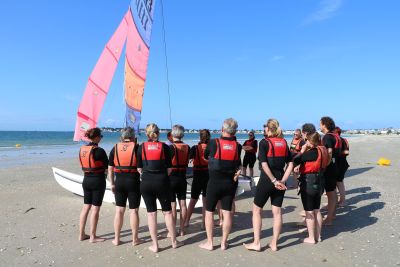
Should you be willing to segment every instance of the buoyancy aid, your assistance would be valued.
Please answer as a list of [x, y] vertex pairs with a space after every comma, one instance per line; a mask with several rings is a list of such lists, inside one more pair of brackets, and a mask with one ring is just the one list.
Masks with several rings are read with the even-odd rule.
[[316, 160], [314, 161], [306, 162], [300, 166], [300, 173], [303, 174], [319, 173], [327, 167], [329, 163], [329, 156], [328, 151], [325, 146], [317, 146], [317, 150], [318, 156]]
[[291, 141], [290, 150], [295, 153], [297, 153], [301, 151], [301, 143], [302, 139], [300, 137], [298, 140], [294, 139]]
[[193, 160], [193, 169], [196, 170], [207, 170], [208, 168], [208, 159], [207, 161], [204, 157], [204, 153], [207, 146], [207, 144], [206, 144], [202, 143], [204, 144], [199, 144], [196, 146], [194, 159]]
[[228, 140], [221, 138], [217, 138], [219, 139], [215, 139], [216, 143], [216, 151], [214, 155], [209, 158], [208, 164], [209, 170], [219, 171], [226, 172], [235, 172], [238, 166], [238, 162], [239, 158], [237, 148], [238, 150], [238, 145], [237, 141], [233, 140]]
[[331, 132], [328, 132], [327, 135], [330, 135], [334, 137], [336, 142], [335, 143], [335, 147], [334, 147], [332, 156], [335, 157], [337, 157], [341, 155], [342, 151], [342, 142], [339, 135], [335, 133]]
[[161, 142], [148, 141], [143, 143], [142, 146], [143, 169], [143, 170], [148, 171], [162, 171], [166, 169], [165, 162], [165, 158], [163, 146], [163, 143]]
[[266, 157], [270, 168], [275, 169], [280, 169], [285, 167], [283, 166], [276, 166], [278, 162], [277, 163], [277, 158], [285, 159], [288, 155], [288, 148], [286, 140], [283, 138], [273, 137], [275, 138], [265, 138], [266, 140], [269, 144], [269, 148]]
[[253, 148], [250, 150], [245, 152], [248, 153], [256, 154], [257, 150], [257, 148], [254, 148], [253, 145], [253, 143], [257, 140], [253, 139], [248, 139], [250, 140], [246, 140], [244, 144], [244, 146], [250, 146]]
[[172, 159], [172, 170], [175, 171], [186, 171], [188, 165], [189, 159], [189, 149], [190, 149], [188, 145], [184, 143], [173, 143], [172, 145], [174, 149], [174, 155]]
[[116, 144], [114, 147], [114, 171], [118, 173], [126, 172], [130, 173], [135, 172], [137, 172], [137, 162], [135, 153], [136, 143], [134, 142], [123, 142]]
[[99, 160], [95, 160], [93, 154], [94, 150], [99, 146], [95, 145], [85, 145], [80, 148], [79, 155], [80, 162], [82, 169], [85, 173], [104, 173], [106, 168], [106, 167], [103, 162]]

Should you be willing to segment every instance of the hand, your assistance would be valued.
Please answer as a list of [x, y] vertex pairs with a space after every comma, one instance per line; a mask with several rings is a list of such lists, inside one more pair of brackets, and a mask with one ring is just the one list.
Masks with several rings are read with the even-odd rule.
[[115, 184], [112, 184], [111, 186], [111, 190], [115, 195]]
[[239, 176], [240, 176], [241, 172], [240, 168], [235, 174], [233, 180], [236, 182], [237, 181]]
[[276, 189], [281, 190], [286, 190], [287, 188], [284, 183], [283, 183], [280, 181], [276, 181], [274, 184]]
[[140, 175], [141, 173], [142, 175], [142, 170], [143, 172], [142, 168], [137, 168], [137, 169]]
[[293, 170], [293, 171], [297, 176], [299, 174], [300, 170], [300, 165], [296, 166]]

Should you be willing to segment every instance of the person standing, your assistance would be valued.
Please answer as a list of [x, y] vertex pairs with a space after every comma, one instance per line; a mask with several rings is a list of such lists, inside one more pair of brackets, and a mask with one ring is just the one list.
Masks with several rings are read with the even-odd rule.
[[265, 139], [261, 140], [259, 146], [259, 152], [258, 156], [261, 174], [257, 186], [253, 204], [253, 214], [252, 218], [254, 235], [254, 239], [253, 243], [243, 245], [247, 250], [261, 251], [261, 243], [260, 243], [262, 223], [262, 209], [270, 197], [273, 217], [273, 234], [272, 241], [268, 244], [272, 251], [278, 251], [278, 241], [282, 226], [282, 215], [281, 208], [283, 201], [286, 188], [285, 183], [293, 169], [292, 157], [290, 151], [278, 122], [276, 119], [269, 119], [264, 126], [265, 135]]
[[294, 156], [298, 153], [299, 153], [302, 147], [302, 144], [305, 144], [301, 141], [303, 141], [300, 129], [296, 129], [294, 133], [294, 135], [290, 145], [290, 150]]
[[191, 199], [189, 203], [188, 210], [186, 218], [185, 226], [188, 226], [192, 214], [195, 206], [201, 194], [202, 194], [202, 228], [206, 227], [205, 226], [205, 216], [206, 196], [207, 184], [209, 180], [208, 161], [204, 157], [206, 147], [210, 140], [210, 133], [208, 129], [204, 129], [199, 132], [200, 138], [200, 142], [196, 145], [192, 146], [190, 153], [190, 158], [193, 162], [193, 180], [191, 188]]
[[149, 123], [146, 128], [146, 135], [149, 140], [139, 146], [137, 155], [137, 163], [138, 171], [141, 175], [141, 180], [140, 189], [147, 209], [148, 225], [152, 241], [152, 246], [149, 247], [150, 251], [157, 253], [159, 250], [157, 235], [157, 200], [158, 200], [164, 213], [165, 223], [171, 239], [172, 248], [176, 248], [182, 245], [182, 243], [176, 240], [176, 233], [173, 221], [171, 203], [171, 194], [169, 176], [172, 170], [171, 156], [169, 146], [159, 141], [159, 129], [157, 125], [153, 123]]
[[199, 245], [200, 249], [213, 250], [213, 230], [214, 226], [213, 215], [218, 201], [220, 201], [223, 215], [221, 250], [226, 250], [228, 247], [228, 237], [231, 230], [233, 216], [232, 209], [234, 198], [238, 184], [238, 177], [241, 171], [241, 145], [236, 141], [235, 136], [238, 126], [237, 121], [232, 118], [228, 118], [223, 122], [221, 138], [212, 139], [207, 146], [205, 152], [205, 158], [208, 159], [209, 179], [207, 187], [207, 199], [206, 206], [205, 223], [207, 235], [207, 241]]
[[[126, 128], [122, 129], [121, 134], [120, 142], [114, 146], [109, 155], [109, 162], [108, 173], [111, 184], [112, 191], [115, 195], [116, 211], [114, 221], [115, 239], [111, 242], [117, 246], [120, 244], [120, 234], [123, 223], [124, 215], [128, 199], [129, 203], [130, 217], [130, 222], [132, 234], [132, 245], [135, 246], [142, 242], [138, 237], [139, 218], [138, 211], [141, 199], [140, 186], [140, 176], [137, 170], [137, 154], [138, 146], [135, 140], [134, 130], [130, 127]], [[114, 172], [116, 177], [114, 182]]]
[[186, 177], [186, 172], [189, 161], [189, 153], [190, 147], [186, 144], [181, 141], [184, 135], [184, 127], [180, 125], [174, 125], [172, 128], [173, 145], [170, 145], [172, 160], [172, 171], [170, 175], [171, 200], [172, 212], [175, 227], [177, 219], [176, 201], [178, 198], [180, 209], [180, 230], [179, 232], [182, 237], [184, 234], [184, 226], [186, 219], [187, 212], [186, 199], [187, 186]]
[[[86, 131], [85, 136], [90, 142], [80, 148], [79, 155], [80, 164], [84, 173], [84, 178], [82, 184], [84, 195], [84, 204], [80, 215], [79, 232], [79, 240], [82, 241], [88, 239], [92, 243], [105, 241], [105, 239], [101, 238], [96, 235], [98, 221], [99, 219], [99, 214], [103, 199], [106, 187], [106, 177], [105, 173], [107, 168], [108, 162], [107, 155], [103, 148], [98, 146], [103, 136], [99, 128], [91, 128]], [[91, 210], [90, 223], [90, 235], [85, 235], [85, 228], [88, 215]]]
[[326, 116], [321, 118], [320, 123], [320, 129], [324, 134], [322, 141], [323, 145], [327, 148], [329, 156], [329, 164], [326, 169], [324, 173], [325, 184], [325, 188], [326, 194], [328, 198], [328, 213], [324, 221], [324, 225], [331, 225], [336, 215], [336, 205], [337, 201], [336, 190], [336, 185], [338, 174], [338, 167], [336, 161], [340, 154], [342, 149], [340, 137], [334, 132], [335, 128], [335, 123], [332, 118]]
[[164, 143], [167, 144], [169, 146], [173, 144], [173, 140], [172, 133], [171, 131], [168, 131], [167, 136], [167, 141]]
[[349, 156], [349, 144], [346, 138], [341, 137], [341, 131], [340, 127], [335, 127], [335, 131], [339, 136], [342, 143], [342, 149], [340, 154], [337, 158], [338, 171], [337, 182], [337, 188], [339, 192], [339, 197], [338, 205], [342, 207], [345, 206], [345, 191], [344, 178], [345, 174], [350, 166], [349, 165], [347, 159], [348, 154]]
[[253, 171], [254, 165], [256, 161], [256, 155], [257, 151], [258, 143], [255, 137], [254, 131], [251, 131], [248, 133], [249, 139], [244, 142], [242, 147], [245, 152], [244, 158], [243, 159], [243, 163], [242, 174], [246, 176], [247, 174], [246, 170], [248, 165], [249, 169], [249, 177], [253, 177], [254, 172]]

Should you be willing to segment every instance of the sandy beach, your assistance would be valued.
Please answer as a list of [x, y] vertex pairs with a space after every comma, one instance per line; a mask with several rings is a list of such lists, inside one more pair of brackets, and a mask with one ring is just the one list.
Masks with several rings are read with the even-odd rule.
[[[81, 173], [77, 159], [64, 157], [59, 159], [31, 161], [21, 166], [12, 166], [0, 169], [0, 215], [0, 266], [7, 266], [214, 266], [318, 266], [400, 266], [400, 184], [398, 180], [400, 175], [400, 136], [362, 136], [349, 139], [351, 151], [349, 162], [351, 166], [346, 176], [347, 206], [338, 210], [337, 218], [333, 226], [323, 228], [322, 234], [323, 242], [316, 245], [307, 245], [300, 242], [307, 234], [299, 232], [299, 227], [295, 224], [300, 220], [298, 213], [303, 209], [296, 189], [285, 192], [283, 226], [278, 253], [265, 248], [272, 235], [272, 216], [269, 202], [265, 207], [263, 218], [262, 245], [264, 249], [259, 253], [246, 251], [241, 244], [252, 240], [251, 210], [254, 192], [248, 192], [237, 199], [237, 210], [227, 252], [218, 248], [211, 252], [199, 249], [198, 245], [206, 236], [204, 231], [200, 230], [200, 209], [193, 216], [193, 223], [188, 230], [188, 235], [178, 239], [185, 242], [185, 246], [175, 250], [170, 247], [169, 240], [160, 240], [161, 252], [154, 254], [148, 250], [149, 242], [133, 247], [129, 242], [131, 238], [127, 214], [122, 232], [123, 244], [118, 247], [112, 246], [114, 205], [103, 202], [97, 234], [108, 239], [104, 243], [92, 244], [78, 241], [78, 219], [83, 199], [61, 188], [54, 179], [51, 170], [52, 166], [76, 173]], [[148, 241], [150, 239], [147, 229], [146, 210], [140, 209], [140, 237]], [[377, 166], [376, 162], [381, 156], [392, 160], [392, 165], [387, 167]], [[219, 245], [221, 232], [218, 227], [216, 231], [215, 245]], [[159, 230], [164, 231], [163, 216], [159, 213]], [[326, 203], [326, 197], [321, 202]]]

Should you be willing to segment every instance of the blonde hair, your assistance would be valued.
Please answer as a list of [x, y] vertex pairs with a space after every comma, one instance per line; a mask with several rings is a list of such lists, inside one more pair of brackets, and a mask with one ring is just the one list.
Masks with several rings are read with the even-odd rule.
[[157, 141], [159, 137], [159, 128], [155, 123], [151, 123], [146, 126], [146, 136], [150, 139], [154, 141]]
[[223, 130], [227, 133], [231, 135], [235, 135], [238, 127], [238, 124], [236, 120], [232, 118], [227, 118], [229, 119], [225, 119], [223, 123]]
[[307, 139], [313, 146], [317, 147], [319, 144], [320, 146], [321, 140], [320, 136], [318, 132], [313, 132], [315, 133], [311, 133], [307, 134]]
[[269, 119], [266, 124], [268, 128], [268, 132], [266, 133], [268, 137], [274, 137], [283, 138], [283, 133], [281, 127], [280, 129], [279, 122], [275, 119]]

